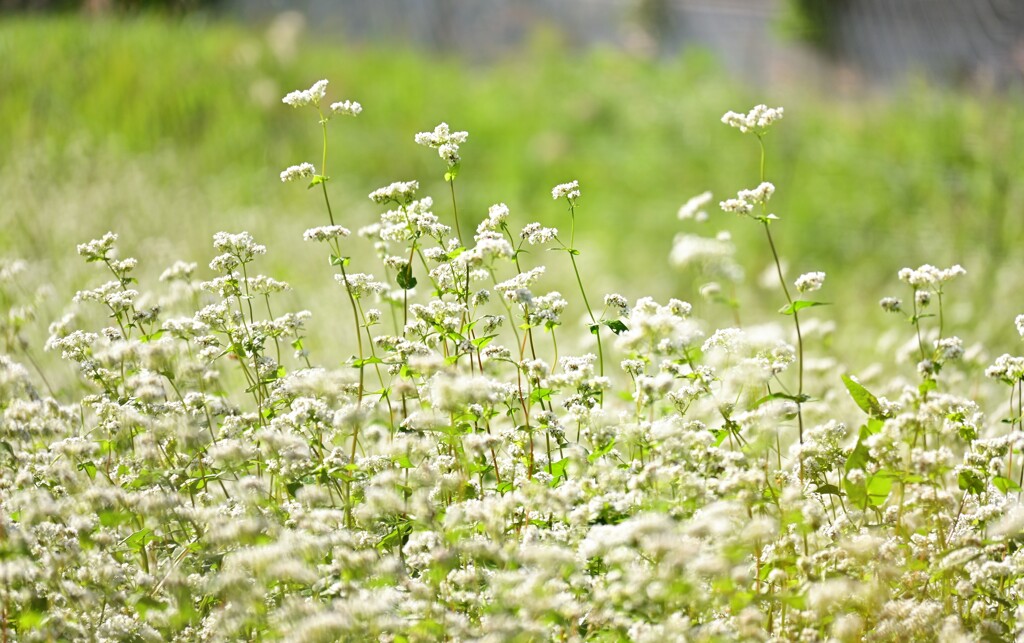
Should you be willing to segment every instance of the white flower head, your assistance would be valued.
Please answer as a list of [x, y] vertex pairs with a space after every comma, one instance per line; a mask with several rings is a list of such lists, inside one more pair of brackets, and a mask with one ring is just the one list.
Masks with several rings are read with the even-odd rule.
[[784, 108], [780, 107], [770, 108], [763, 104], [760, 104], [751, 109], [747, 114], [741, 114], [731, 111], [722, 116], [721, 122], [739, 129], [742, 133], [753, 132], [763, 134], [772, 123], [783, 118]]
[[318, 106], [320, 102], [325, 96], [328, 83], [327, 79], [323, 79], [318, 81], [307, 90], [298, 90], [288, 93], [281, 101], [293, 107], [299, 107], [307, 105], [311, 105]]
[[394, 202], [400, 205], [406, 205], [410, 203], [419, 189], [419, 185], [418, 181], [395, 182], [387, 186], [382, 187], [370, 193], [369, 198], [379, 204], [384, 204], [390, 202]]
[[307, 229], [303, 236], [304, 240], [309, 241], [316, 241], [321, 242], [350, 235], [350, 231], [342, 226], [338, 225], [333, 225], [329, 226], [323, 226]]
[[798, 291], [802, 293], [807, 292], [811, 292], [819, 290], [822, 286], [826, 276], [824, 272], [817, 271], [803, 274], [795, 280], [795, 285]]
[[1018, 315], [1015, 319], [1015, 325], [1018, 332], [1024, 338], [1024, 314]]
[[678, 218], [681, 220], [688, 220], [692, 219], [698, 222], [702, 222], [708, 219], [707, 212], [702, 209], [712, 200], [712, 194], [709, 190], [699, 195], [693, 197], [686, 202], [678, 211]]
[[340, 115], [357, 116], [362, 112], [362, 108], [361, 104], [355, 101], [345, 100], [346, 101], [332, 103], [329, 108], [333, 114]]
[[443, 122], [436, 126], [432, 132], [421, 132], [416, 134], [414, 139], [417, 144], [437, 149], [440, 157], [447, 162], [449, 166], [455, 166], [460, 162], [459, 151], [459, 146], [467, 140], [469, 132], [463, 131], [451, 132], [447, 123]]
[[312, 164], [305, 162], [298, 165], [290, 166], [280, 173], [281, 182], [289, 182], [297, 180], [301, 178], [311, 178], [315, 173], [315, 168]]
[[561, 198], [566, 198], [571, 202], [573, 202], [581, 196], [581, 192], [578, 180], [574, 180], [567, 183], [556, 185], [552, 190], [552, 197], [555, 201]]

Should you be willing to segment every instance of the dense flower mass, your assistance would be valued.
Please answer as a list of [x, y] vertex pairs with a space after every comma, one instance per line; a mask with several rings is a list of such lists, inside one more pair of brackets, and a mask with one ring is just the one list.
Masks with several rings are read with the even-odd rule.
[[[571, 233], [559, 238], [552, 210], [518, 230], [503, 202], [478, 213], [470, 247], [451, 234], [457, 202], [435, 205], [412, 180], [370, 192], [378, 211], [371, 223], [329, 204], [304, 235], [336, 279], [324, 318], [288, 308], [314, 282], [287, 284], [261, 272], [269, 249], [247, 232], [216, 232], [209, 268], [178, 260], [152, 285], [135, 258], [121, 256], [112, 232], [77, 248], [99, 277], [72, 296], [71, 307], [50, 325], [45, 349], [76, 371], [79, 382], [53, 385], [21, 330], [36, 317], [25, 262], [0, 260], [0, 298], [11, 307], [0, 323], [0, 639], [15, 641], [706, 641], [1015, 640], [1024, 636], [1023, 357], [1004, 353], [985, 368], [984, 353], [950, 332], [956, 318], [946, 314], [961, 267], [902, 269], [897, 276], [913, 297], [881, 299], [883, 310], [904, 313], [906, 344], [885, 344], [895, 363], [846, 369], [829, 350], [836, 326], [814, 301], [793, 300], [774, 242], [767, 257], [785, 295], [777, 324], [738, 306], [731, 291], [742, 275], [730, 235], [679, 233], [671, 260], [704, 278], [703, 302], [604, 293], [588, 298], [574, 246], [577, 181], [555, 186], [551, 196], [570, 201]], [[453, 164], [466, 134], [443, 125], [416, 137]], [[761, 176], [759, 186], [723, 203], [737, 213], [763, 209], [775, 187]], [[726, 122], [760, 135], [783, 111], [761, 106]], [[704, 219], [707, 192], [682, 206], [683, 225]], [[320, 106], [326, 80], [283, 101]], [[812, 271], [792, 281], [800, 293], [821, 289], [826, 274]], [[320, 324], [336, 347], [306, 340], [309, 324]], [[707, 313], [723, 303], [730, 322], [718, 328]], [[306, 163], [281, 173], [308, 178], [316, 171]], [[381, 262], [373, 275], [357, 267], [374, 255]], [[359, 104], [346, 103], [331, 112], [355, 115]]]

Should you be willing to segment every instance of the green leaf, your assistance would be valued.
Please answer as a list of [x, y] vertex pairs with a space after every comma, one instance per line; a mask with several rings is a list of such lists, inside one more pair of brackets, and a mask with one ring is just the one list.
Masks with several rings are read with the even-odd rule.
[[471, 340], [472, 345], [473, 345], [478, 349], [482, 349], [490, 344], [497, 335], [488, 335]]
[[30, 632], [42, 625], [46, 617], [46, 613], [42, 611], [30, 610], [23, 610], [18, 618], [18, 625], [22, 632]]
[[926, 378], [919, 386], [919, 395], [924, 396], [929, 392], [937, 388], [937, 383], [935, 379], [931, 378]]
[[552, 487], [556, 487], [561, 478], [567, 478], [567, 467], [570, 459], [566, 458], [561, 460], [551, 463], [550, 468], [550, 474], [555, 477], [548, 485]]
[[615, 447], [615, 440], [613, 437], [609, 442], [591, 452], [588, 456], [588, 461], [592, 463], [595, 462], [603, 456], [610, 452]]
[[402, 522], [397, 525], [387, 534], [381, 538], [377, 545], [378, 548], [382, 550], [387, 549], [395, 545], [400, 544], [404, 541], [405, 537], [412, 532], [412, 525], [408, 522]]
[[829, 484], [818, 485], [815, 491], [820, 494], [835, 495], [839, 496], [843, 495], [842, 491], [835, 485]]
[[958, 482], [959, 488], [973, 494], [979, 495], [985, 491], [985, 484], [983, 479], [974, 471], [970, 469], [962, 469], [958, 477]]
[[409, 290], [415, 287], [417, 283], [417, 279], [413, 276], [411, 263], [404, 263], [400, 269], [397, 276], [397, 282], [399, 286], [405, 290]]
[[350, 257], [340, 257], [331, 253], [330, 258], [330, 265], [335, 266], [348, 266], [350, 262]]
[[106, 509], [99, 511], [97, 515], [102, 526], [111, 527], [122, 525], [131, 522], [134, 517], [132, 513], [121, 510]]
[[624, 332], [629, 330], [625, 323], [620, 320], [613, 320], [609, 321], [604, 321], [601, 323], [611, 329], [614, 334], [618, 335]]
[[882, 505], [889, 496], [894, 480], [896, 476], [890, 472], [882, 471], [870, 477], [867, 481], [866, 490], [870, 504], [877, 507]]
[[876, 397], [858, 382], [847, 375], [842, 375], [842, 380], [854, 401], [865, 413], [874, 418], [881, 418], [885, 417], [885, 412], [878, 401]]
[[90, 461], [88, 462], [79, 463], [77, 469], [81, 471], [85, 471], [86, 473], [91, 479], [95, 479], [97, 468], [93, 462]]
[[310, 183], [309, 184], [307, 189], [310, 189], [318, 185], [327, 181], [328, 177], [321, 175], [314, 175]]
[[452, 182], [457, 178], [459, 171], [461, 167], [461, 163], [456, 163], [451, 165], [450, 164], [447, 171], [444, 176], [444, 180], [447, 182]]
[[167, 609], [168, 605], [147, 595], [143, 595], [137, 599], [134, 605], [137, 613], [144, 619], [150, 610], [161, 611]]
[[755, 409], [770, 401], [780, 399], [790, 400], [800, 404], [805, 403], [812, 398], [807, 394], [793, 395], [780, 392], [776, 392], [765, 396], [755, 401], [751, 406], [751, 410]]
[[1003, 476], [994, 476], [992, 480], [992, 484], [1003, 493], [1006, 494], [1010, 492], [1014, 492], [1021, 491], [1021, 488], [1016, 481]]
[[151, 542], [157, 540], [157, 537], [153, 535], [153, 531], [148, 528], [144, 528], [135, 532], [126, 538], [126, 539], [122, 542], [132, 550], [137, 552]]
[[800, 300], [797, 300], [779, 309], [779, 313], [786, 315], [791, 315], [801, 310], [813, 307], [830, 305], [829, 303]]
[[362, 367], [366, 365], [379, 364], [383, 363], [383, 361], [380, 357], [372, 356], [362, 359], [357, 359], [353, 361], [353, 367], [358, 368]]
[[537, 388], [532, 391], [530, 395], [530, 400], [531, 404], [549, 400], [553, 391], [551, 388]]

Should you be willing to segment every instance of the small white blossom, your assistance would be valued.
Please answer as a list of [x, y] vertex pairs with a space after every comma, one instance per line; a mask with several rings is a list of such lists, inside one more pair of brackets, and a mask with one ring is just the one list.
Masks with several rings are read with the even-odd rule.
[[363, 109], [360, 103], [354, 101], [346, 100], [345, 101], [332, 103], [329, 108], [333, 114], [355, 116], [359, 115]]
[[571, 202], [576, 200], [581, 196], [581, 192], [578, 180], [574, 180], [570, 182], [557, 185], [552, 189], [552, 197], [555, 201], [561, 198], [566, 198]]
[[292, 91], [283, 98], [282, 102], [293, 107], [299, 107], [307, 105], [311, 105], [318, 106], [320, 102], [324, 97], [326, 93], [326, 88], [328, 84], [328, 80], [319, 80], [307, 90], [300, 90]]
[[307, 162], [296, 165], [290, 166], [280, 173], [281, 182], [290, 182], [302, 178], [307, 178], [312, 177], [315, 173], [315, 169], [313, 165]]
[[681, 220], [688, 220], [692, 219], [698, 222], [704, 222], [708, 217], [707, 212], [702, 209], [712, 200], [713, 194], [709, 191], [691, 198], [678, 210], [678, 218]]
[[763, 104], [760, 104], [751, 109], [746, 115], [730, 111], [723, 115], [721, 121], [726, 124], [738, 128], [742, 132], [755, 132], [762, 133], [774, 122], [783, 118], [784, 107], [770, 108]]
[[795, 282], [795, 286], [800, 293], [817, 291], [822, 287], [826, 274], [820, 271], [818, 272], [813, 272], [802, 274]]
[[333, 225], [331, 226], [323, 226], [307, 229], [304, 233], [303, 238], [307, 241], [317, 241], [322, 242], [341, 237], [350, 236], [350, 231], [346, 228], [339, 225]]

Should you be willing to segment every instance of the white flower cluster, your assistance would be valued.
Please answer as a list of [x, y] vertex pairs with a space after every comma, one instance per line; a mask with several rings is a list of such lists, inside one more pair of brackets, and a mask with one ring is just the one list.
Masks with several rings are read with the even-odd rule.
[[289, 182], [297, 180], [301, 178], [311, 178], [315, 173], [315, 167], [311, 164], [307, 162], [300, 163], [302, 164], [290, 166], [280, 173], [280, 178], [282, 182]]
[[771, 198], [775, 191], [775, 186], [769, 182], [763, 182], [753, 189], [747, 189], [739, 191], [736, 198], [723, 201], [719, 204], [723, 211], [739, 214], [748, 214], [753, 211], [755, 205], [765, 204]]
[[702, 209], [711, 201], [714, 195], [709, 191], [691, 198], [679, 209], [677, 215], [680, 220], [694, 220], [698, 222], [702, 222], [707, 220], [708, 216], [707, 212]]
[[556, 238], [558, 233], [558, 229], [543, 227], [539, 222], [533, 222], [525, 226], [522, 230], [520, 236], [524, 239], [531, 245], [542, 245], [550, 242]]
[[578, 180], [574, 180], [567, 183], [556, 185], [552, 190], [552, 197], [555, 201], [561, 198], [565, 198], [572, 202], [573, 202], [581, 196], [581, 192]]
[[332, 103], [330, 107], [331, 114], [340, 115], [357, 116], [361, 113], [363, 109], [360, 103], [354, 101], [346, 100], [345, 101]]
[[817, 271], [803, 274], [798, 277], [795, 282], [795, 286], [800, 293], [818, 291], [822, 286], [826, 276], [824, 272]]
[[341, 237], [345, 237], [350, 235], [350, 230], [340, 225], [333, 225], [329, 226], [323, 226], [307, 229], [304, 233], [303, 237], [305, 241], [314, 241], [323, 242], [332, 240]]
[[369, 194], [369, 198], [376, 203], [381, 204], [385, 204], [389, 202], [393, 202], [399, 205], [408, 205], [414, 198], [416, 193], [419, 189], [419, 184], [417, 180], [402, 182], [394, 182], [387, 186], [379, 188]]
[[729, 111], [721, 117], [721, 122], [736, 128], [745, 133], [750, 132], [763, 133], [770, 125], [783, 118], [784, 107], [770, 108], [763, 104], [759, 104], [752, 108], [748, 113], [744, 114]]
[[313, 84], [309, 89], [292, 91], [283, 98], [282, 102], [295, 108], [309, 105], [318, 106], [326, 94], [326, 90], [329, 80], [323, 79]]
[[420, 132], [415, 135], [414, 140], [417, 144], [437, 149], [440, 158], [446, 161], [449, 166], [456, 166], [460, 161], [459, 150], [461, 145], [467, 140], [469, 134], [465, 131], [450, 131], [448, 123], [442, 122], [436, 126], [432, 132]]
[[956, 277], [966, 274], [966, 270], [958, 264], [946, 269], [940, 269], [929, 264], [925, 264], [916, 269], [904, 268], [898, 272], [898, 279], [918, 289], [923, 287], [936, 288]]

